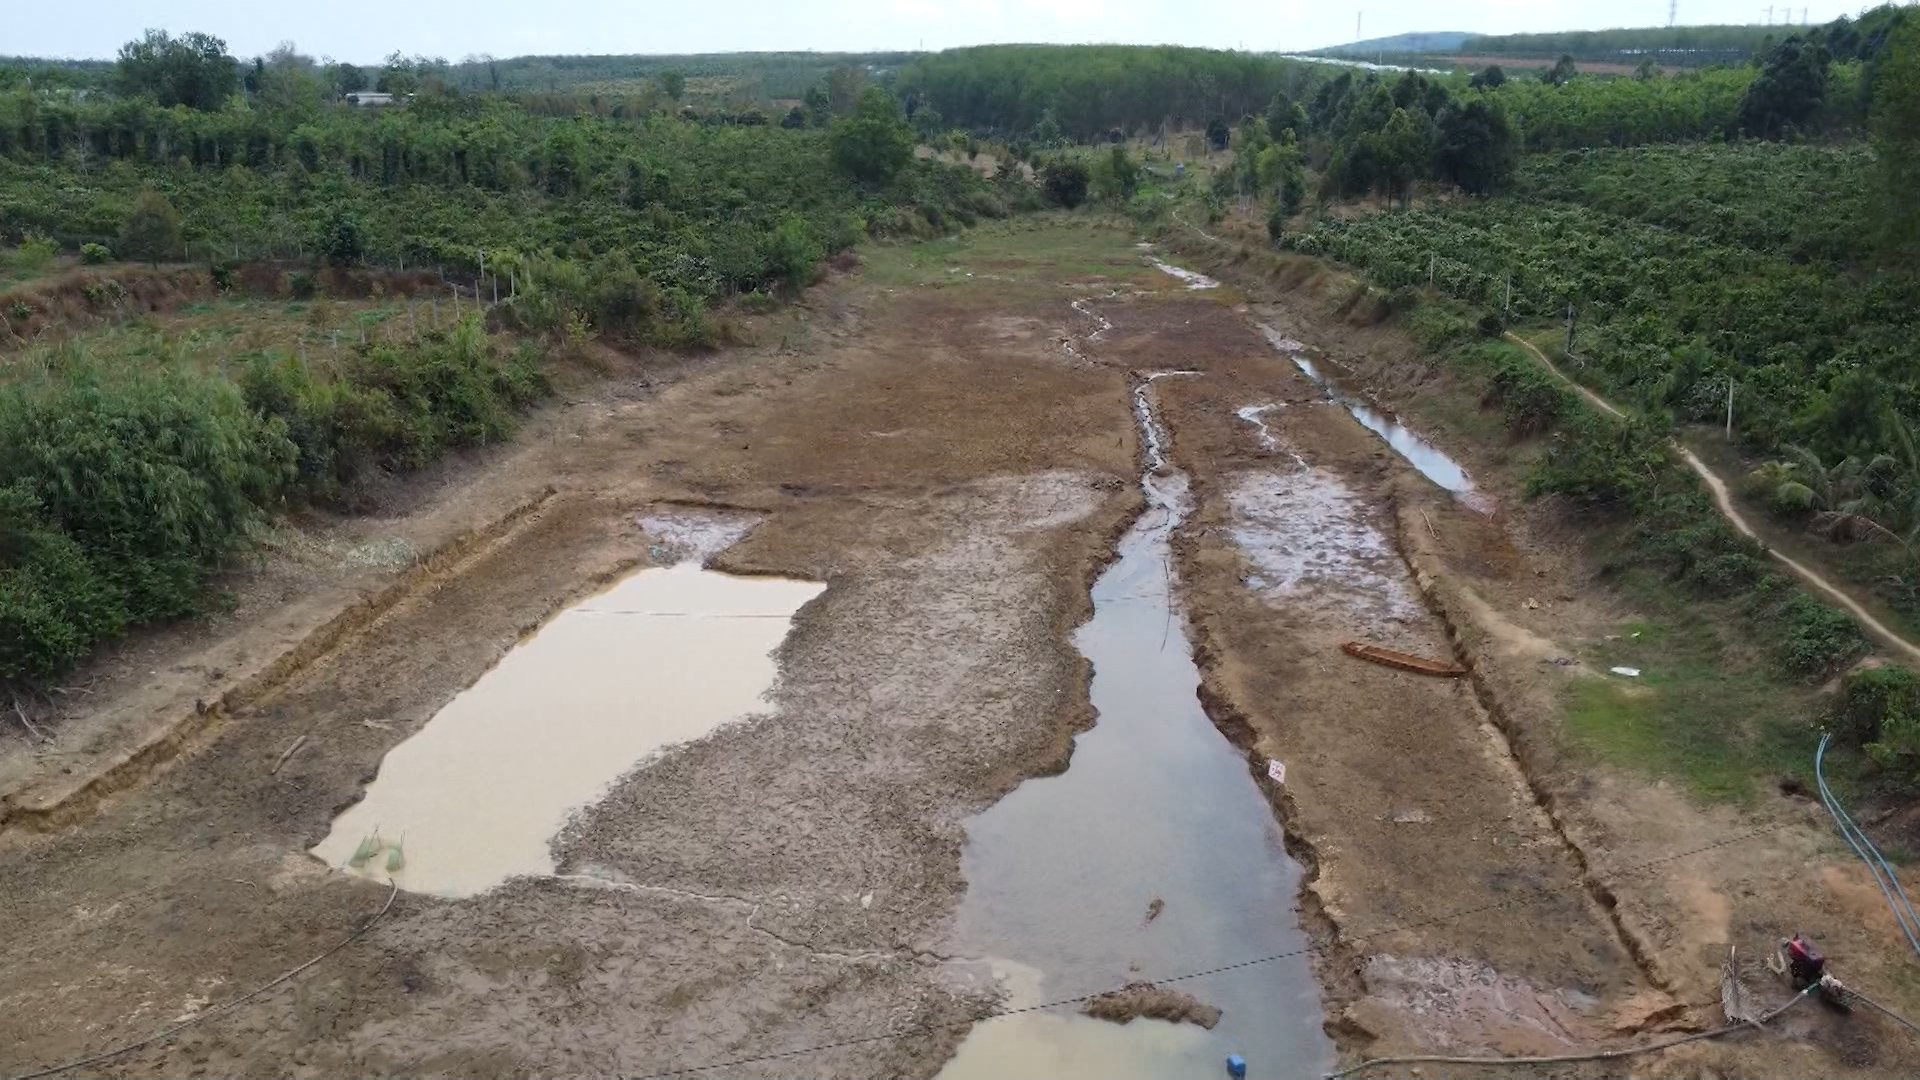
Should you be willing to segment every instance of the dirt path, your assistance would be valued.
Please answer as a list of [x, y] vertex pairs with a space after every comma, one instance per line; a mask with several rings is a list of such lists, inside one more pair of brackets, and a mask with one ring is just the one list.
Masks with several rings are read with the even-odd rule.
[[[1909, 661], [1920, 662], [1920, 646], [1887, 626], [1873, 615], [1847, 590], [1813, 569], [1767, 545], [1766, 552], [1802, 581], [1848, 612], [1883, 645]], [[1764, 541], [1735, 506], [1727, 483], [1692, 451], [1674, 439], [1672, 446], [1689, 468], [1696, 473], [1707, 487], [1719, 512], [1741, 534], [1764, 545]], [[1625, 418], [1624, 412], [1595, 392], [1567, 376], [1536, 346], [1509, 331], [1503, 336], [1526, 349], [1543, 366], [1593, 406], [1616, 418]]]

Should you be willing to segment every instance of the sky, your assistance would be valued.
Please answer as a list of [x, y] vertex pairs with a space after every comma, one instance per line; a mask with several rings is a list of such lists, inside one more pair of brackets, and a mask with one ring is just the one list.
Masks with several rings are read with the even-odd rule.
[[[122, 43], [150, 27], [209, 32], [226, 40], [233, 55], [249, 58], [290, 40], [304, 53], [366, 64], [396, 51], [457, 59], [470, 55], [673, 53], [788, 50], [859, 51], [929, 49], [997, 42], [1070, 42], [1162, 43], [1258, 50], [1309, 49], [1354, 40], [1357, 13], [1363, 38], [1413, 31], [1456, 30], [1492, 33], [1664, 25], [1668, 0], [1351, 0], [1342, 4], [1296, 0], [837, 0], [638, 0], [454, 0], [429, 3], [277, 2], [273, 0], [75, 0], [69, 4], [0, 0], [0, 55], [111, 58]], [[1680, 23], [1765, 23], [1769, 9], [1756, 0], [1679, 0]], [[1805, 3], [1804, 10], [1815, 24], [1864, 9], [1856, 3]], [[1774, 22], [1788, 21], [1784, 4], [1773, 11]]]

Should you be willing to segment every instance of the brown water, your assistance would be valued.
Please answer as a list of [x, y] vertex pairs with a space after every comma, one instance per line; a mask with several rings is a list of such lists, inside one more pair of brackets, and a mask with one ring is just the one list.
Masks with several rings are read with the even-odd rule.
[[1475, 510], [1489, 512], [1493, 505], [1475, 486], [1463, 467], [1415, 431], [1405, 425], [1394, 415], [1342, 390], [1306, 355], [1306, 346], [1263, 325], [1261, 329], [1275, 349], [1288, 355], [1298, 369], [1324, 390], [1330, 399], [1345, 409], [1355, 420], [1382, 439], [1392, 449], [1424, 476]]
[[[721, 725], [760, 711], [777, 673], [773, 657], [799, 608], [826, 588], [823, 584], [770, 578], [744, 578], [708, 571], [693, 561], [642, 571], [556, 616], [434, 716], [422, 729], [389, 751], [363, 800], [342, 813], [314, 854], [332, 866], [344, 867], [369, 836], [400, 845], [405, 859], [390, 877], [407, 890], [456, 897], [474, 895], [517, 875], [546, 875], [555, 871], [549, 844], [572, 813], [598, 799], [615, 780], [669, 746], [702, 737]], [[383, 849], [357, 871], [386, 879], [389, 851]], [[703, 535], [673, 539], [696, 551], [720, 540]]]
[[1295, 908], [1300, 869], [1285, 853], [1282, 834], [1242, 755], [1229, 744], [1202, 710], [1184, 618], [1173, 608], [1170, 538], [1189, 511], [1186, 476], [1166, 468], [1148, 380], [1136, 391], [1136, 408], [1151, 470], [1141, 479], [1150, 505], [1119, 544], [1117, 559], [1092, 587], [1094, 614], [1073, 639], [1093, 666], [1091, 697], [1099, 716], [1095, 728], [1078, 738], [1067, 773], [1028, 781], [970, 822], [963, 866], [969, 885], [954, 930], [961, 950], [996, 958], [1010, 1009], [1112, 989], [1133, 980], [1159, 980], [1282, 953], [1285, 958], [1170, 984], [1225, 1011], [1215, 1030], [1144, 1019], [1122, 1026], [1078, 1015], [1078, 1004], [977, 1023], [941, 1076], [946, 1080], [1033, 1077], [1115, 1080], [1222, 1075], [1227, 1053], [1245, 1055], [1253, 1078], [1314, 1077], [1332, 1058]]

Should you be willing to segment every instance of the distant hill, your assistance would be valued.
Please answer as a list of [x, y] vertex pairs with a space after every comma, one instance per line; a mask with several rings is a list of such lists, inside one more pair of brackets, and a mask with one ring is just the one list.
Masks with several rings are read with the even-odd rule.
[[1333, 57], [1394, 57], [1441, 56], [1469, 58], [1473, 60], [1548, 61], [1570, 54], [1576, 61], [1632, 65], [1649, 58], [1664, 66], [1692, 67], [1743, 62], [1775, 42], [1804, 28], [1781, 25], [1713, 25], [1635, 28], [1500, 35], [1441, 32], [1406, 33], [1320, 49], [1316, 54]]
[[1406, 33], [1355, 42], [1314, 51], [1311, 55], [1344, 56], [1369, 56], [1384, 53], [1438, 53], [1458, 51], [1467, 40], [1479, 36], [1468, 32], [1440, 31]]

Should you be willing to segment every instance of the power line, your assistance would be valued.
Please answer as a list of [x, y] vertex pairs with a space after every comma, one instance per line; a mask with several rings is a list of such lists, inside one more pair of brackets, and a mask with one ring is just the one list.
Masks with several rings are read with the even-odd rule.
[[[766, 1063], [810, 1054], [969, 1027], [978, 1023], [1083, 1003], [1108, 991], [1103, 990], [1026, 1006], [991, 1011], [962, 1022], [937, 1023], [850, 1038], [792, 1049], [714, 1062], [624, 1078], [628, 1080], [661, 1080], [734, 1067]], [[1553, 888], [1537, 888], [1532, 896], [1522, 895], [1345, 938], [1348, 945], [1538, 901], [1569, 891], [1586, 891], [1584, 882]], [[1268, 963], [1327, 951], [1335, 945], [1330, 941], [1178, 975], [1148, 981], [1162, 985], [1199, 979]], [[1629, 877], [1652, 868], [1750, 840], [1788, 827], [1791, 822], [1780, 822], [1708, 844], [1649, 860], [1617, 872], [1613, 877]]]

